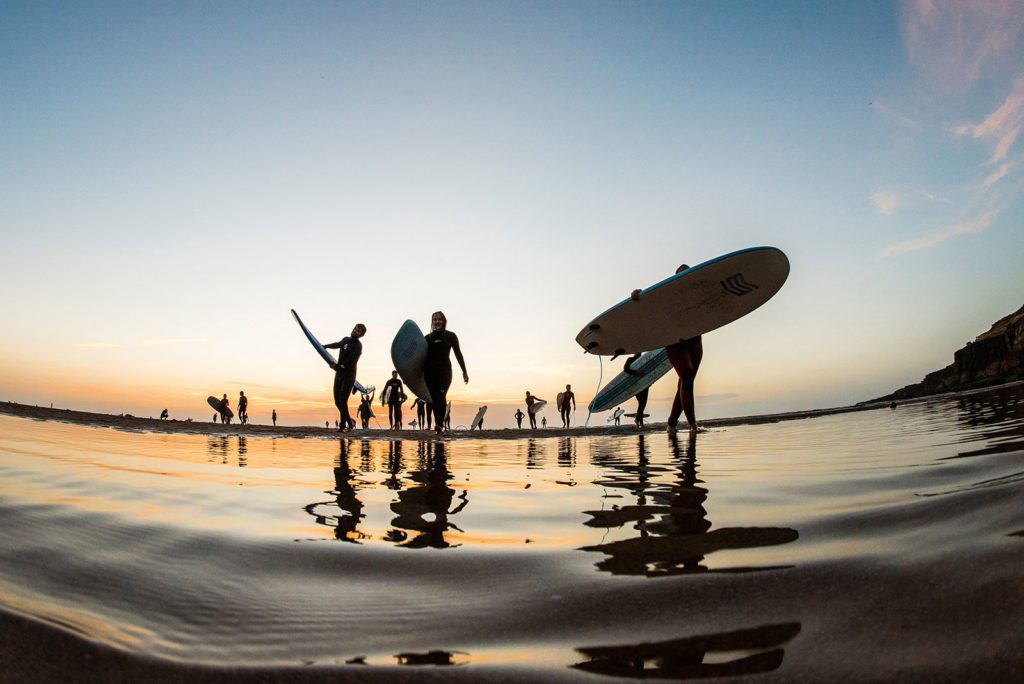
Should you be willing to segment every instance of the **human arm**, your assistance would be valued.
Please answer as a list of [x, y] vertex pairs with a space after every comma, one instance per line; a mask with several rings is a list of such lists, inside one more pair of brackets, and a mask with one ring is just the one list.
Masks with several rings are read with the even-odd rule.
[[464, 382], [468, 384], [469, 378], [464, 359], [461, 350], [458, 339], [455, 333], [450, 333], [450, 339], [452, 348], [461, 369], [462, 369]]

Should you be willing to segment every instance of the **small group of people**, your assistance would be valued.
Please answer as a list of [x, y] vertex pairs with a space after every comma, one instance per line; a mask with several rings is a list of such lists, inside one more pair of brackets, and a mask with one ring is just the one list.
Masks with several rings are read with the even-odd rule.
[[[452, 367], [450, 356], [453, 351], [461, 369], [464, 382], [468, 384], [469, 378], [457, 335], [447, 329], [447, 319], [442, 311], [435, 311], [431, 317], [431, 331], [426, 335], [427, 355], [424, 367], [424, 379], [430, 395], [430, 402], [417, 397], [413, 405], [417, 411], [417, 424], [422, 428], [425, 422], [429, 430], [432, 417], [434, 430], [438, 435], [451, 428], [447, 422], [448, 402], [446, 397], [452, 381]], [[675, 434], [680, 416], [685, 414], [691, 434], [697, 432], [694, 403], [694, 383], [703, 356], [702, 339], [699, 335], [665, 346], [667, 357], [678, 376], [676, 390], [667, 423], [667, 431]], [[340, 350], [338, 360], [332, 367], [336, 372], [334, 383], [334, 400], [340, 414], [339, 431], [351, 431], [356, 424], [349, 414], [347, 402], [355, 384], [357, 364], [362, 352], [361, 338], [366, 334], [366, 326], [358, 322], [349, 336], [324, 348]], [[382, 404], [387, 403], [389, 411], [389, 425], [391, 429], [402, 429], [402, 404], [407, 398], [396, 370], [382, 392]], [[572, 412], [576, 409], [575, 396], [568, 383], [558, 406], [563, 428], [570, 428]], [[527, 409], [525, 413], [517, 407], [515, 418], [520, 429], [524, 417], [529, 417], [530, 429], [537, 429], [537, 410], [533, 410], [536, 404], [543, 401], [527, 390], [525, 400]], [[645, 388], [636, 395], [638, 405], [634, 420], [638, 428], [643, 428], [649, 388]], [[367, 430], [373, 397], [364, 394], [358, 412], [363, 425]], [[645, 372], [632, 370], [631, 366], [640, 356], [638, 352], [625, 361], [624, 373], [641, 376]], [[240, 392], [239, 417], [245, 422], [243, 404], [244, 394]], [[636, 289], [629, 296], [639, 302], [642, 290]], [[685, 271], [689, 266], [682, 263], [675, 273]], [[546, 418], [542, 418], [542, 425], [546, 426]]]
[[[226, 393], [224, 393], [219, 403], [218, 414], [213, 415], [213, 421], [217, 422], [218, 418], [223, 424], [230, 424], [232, 419], [232, 413], [230, 407], [230, 401]], [[244, 425], [248, 423], [248, 398], [244, 395], [244, 391], [240, 391], [239, 394], [237, 415], [240, 423]], [[276, 410], [274, 420], [276, 426]]]
[[[427, 344], [427, 354], [424, 366], [424, 378], [431, 400], [417, 405], [419, 424], [423, 424], [421, 411], [432, 410], [434, 430], [437, 434], [442, 434], [446, 428], [447, 395], [452, 379], [451, 353], [454, 352], [461, 369], [464, 382], [468, 384], [469, 378], [457, 335], [447, 329], [447, 319], [443, 312], [437, 311], [431, 315], [431, 332], [424, 336]], [[331, 366], [336, 372], [333, 392], [334, 400], [340, 416], [338, 431], [347, 432], [354, 429], [355, 423], [348, 411], [348, 399], [355, 385], [358, 361], [362, 353], [361, 339], [367, 332], [365, 324], [357, 323], [350, 335], [335, 343], [324, 345], [326, 349], [339, 349], [338, 361]], [[389, 426], [393, 429], [402, 429], [402, 404], [407, 398], [397, 371], [393, 371], [392, 376], [382, 393], [382, 404], [387, 403], [389, 410]], [[360, 416], [363, 420], [363, 428], [368, 429], [369, 413], [362, 412], [365, 404], [367, 411], [372, 403], [372, 396], [367, 400], [365, 394], [360, 407]]]

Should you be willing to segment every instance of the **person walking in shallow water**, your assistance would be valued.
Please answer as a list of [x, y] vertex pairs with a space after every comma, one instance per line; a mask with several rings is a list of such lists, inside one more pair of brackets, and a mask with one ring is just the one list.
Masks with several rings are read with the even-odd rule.
[[559, 410], [563, 425], [563, 428], [570, 428], [570, 410], [576, 410], [574, 394], [571, 390], [571, 385], [567, 384], [562, 397], [561, 405], [559, 406]]
[[443, 312], [435, 311], [431, 318], [431, 332], [425, 336], [427, 344], [427, 355], [424, 367], [424, 379], [431, 396], [434, 413], [435, 433], [442, 434], [446, 428], [446, 414], [448, 406], [447, 394], [452, 380], [452, 367], [449, 355], [454, 352], [463, 374], [464, 383], [468, 384], [469, 380], [468, 374], [458, 338], [455, 333], [447, 329], [447, 320]]
[[229, 413], [230, 409], [230, 402], [228, 398], [226, 392], [222, 397], [220, 404], [221, 406], [221, 410], [220, 414], [222, 423], [226, 424], [230, 424], [231, 418]]
[[[636, 397], [637, 403], [636, 415], [634, 421], [638, 428], [644, 428], [643, 418], [648, 399], [649, 386], [637, 393]], [[627, 359], [624, 366], [624, 374], [641, 377], [647, 374], [643, 371], [636, 371], [631, 368], [632, 364], [641, 357], [641, 353], [636, 353]]]
[[[703, 355], [702, 340], [701, 335], [696, 336], [667, 346], [665, 348], [668, 359], [678, 375], [677, 388], [665, 430], [671, 433], [676, 432], [678, 420], [681, 414], [685, 414], [690, 432], [695, 434], [698, 430], [695, 416], [694, 393], [695, 380]], [[631, 298], [635, 301], [639, 301], [641, 290], [631, 292]], [[688, 269], [689, 265], [683, 264], [675, 271], [679, 273]]]
[[537, 429], [536, 412], [532, 411], [533, 404], [541, 400], [539, 398], [531, 394], [530, 391], [526, 391], [525, 402], [527, 406], [527, 412], [531, 429]]
[[362, 352], [362, 344], [359, 339], [366, 334], [366, 326], [359, 322], [354, 327], [350, 335], [335, 343], [324, 345], [325, 349], [339, 349], [338, 361], [331, 366], [336, 372], [333, 391], [334, 400], [339, 412], [340, 422], [339, 431], [351, 431], [356, 423], [350, 416], [348, 408], [348, 398], [352, 391], [356, 378], [357, 364]]
[[393, 370], [391, 379], [386, 382], [382, 391], [382, 404], [386, 403], [388, 407], [389, 429], [402, 429], [402, 408], [401, 404], [405, 397], [403, 384], [399, 378], [397, 370]]

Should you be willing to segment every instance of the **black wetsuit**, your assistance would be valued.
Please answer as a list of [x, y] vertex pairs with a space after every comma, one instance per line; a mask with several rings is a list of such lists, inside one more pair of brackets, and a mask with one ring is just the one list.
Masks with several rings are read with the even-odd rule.
[[425, 336], [428, 345], [426, 361], [424, 367], [424, 378], [431, 397], [431, 402], [433, 406], [435, 428], [445, 425], [445, 415], [447, 408], [447, 392], [452, 382], [452, 367], [450, 359], [450, 352], [454, 351], [457, 360], [464, 374], [467, 373], [463, 356], [461, 352], [456, 334], [447, 330], [436, 330]]
[[348, 398], [351, 393], [356, 379], [357, 363], [362, 351], [362, 343], [357, 339], [347, 337], [338, 342], [339, 355], [333, 390], [334, 401], [339, 411], [342, 429], [347, 429], [355, 424], [348, 411]]
[[[648, 399], [649, 387], [643, 389], [635, 395], [638, 403], [635, 421], [638, 425], [643, 425], [643, 415]], [[631, 364], [639, 358], [641, 354], [635, 354], [626, 360], [624, 367], [624, 372], [629, 375], [638, 375], [637, 371], [631, 370]]]
[[[404, 388], [400, 379], [392, 378], [385, 383], [382, 394], [388, 394], [388, 399], [387, 403], [389, 416], [389, 426], [400, 429], [402, 421], [401, 400], [404, 393]], [[390, 387], [390, 393], [387, 392]]]

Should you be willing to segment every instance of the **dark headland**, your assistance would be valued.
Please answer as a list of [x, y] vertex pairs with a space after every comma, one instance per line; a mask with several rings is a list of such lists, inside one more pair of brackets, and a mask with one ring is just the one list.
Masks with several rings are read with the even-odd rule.
[[981, 334], [954, 353], [953, 363], [946, 367], [928, 374], [921, 382], [909, 385], [874, 401], [904, 400], [940, 394], [978, 389], [1015, 382], [1024, 379], [1024, 305], [1015, 312], [1006, 316], [993, 324], [989, 330]]

